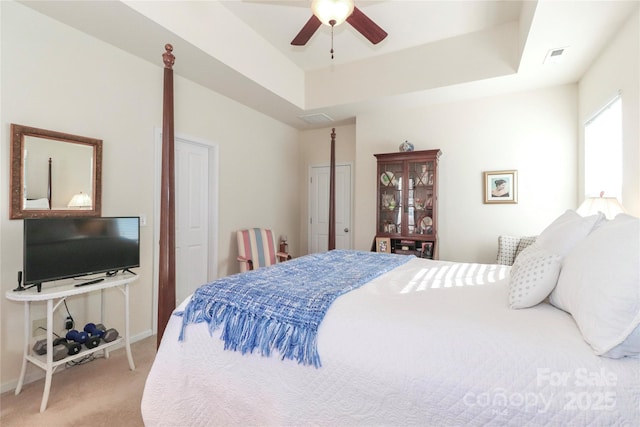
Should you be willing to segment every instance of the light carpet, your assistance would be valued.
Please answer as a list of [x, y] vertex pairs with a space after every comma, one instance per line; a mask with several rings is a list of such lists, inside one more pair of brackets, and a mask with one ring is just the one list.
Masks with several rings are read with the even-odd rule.
[[[153, 362], [156, 351], [156, 335], [131, 344], [132, 354], [136, 370], [130, 371], [124, 348], [113, 350], [108, 359], [100, 357], [86, 364], [60, 370], [53, 375], [47, 409], [42, 414], [39, 411], [44, 389], [44, 379], [24, 385], [20, 394], [16, 396], [13, 391], [0, 394], [0, 426], [5, 427], [21, 426], [19, 427], [116, 426], [138, 427], [144, 425], [141, 417], [140, 404], [146, 378]], [[28, 363], [27, 374], [38, 368]]]

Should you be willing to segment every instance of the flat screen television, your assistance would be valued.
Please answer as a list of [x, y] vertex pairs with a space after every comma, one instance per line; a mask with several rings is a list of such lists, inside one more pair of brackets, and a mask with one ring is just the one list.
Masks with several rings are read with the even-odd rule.
[[105, 272], [110, 274], [140, 266], [139, 244], [139, 217], [68, 217], [66, 218], [24, 219], [23, 273], [24, 285], [37, 284], [44, 282]]

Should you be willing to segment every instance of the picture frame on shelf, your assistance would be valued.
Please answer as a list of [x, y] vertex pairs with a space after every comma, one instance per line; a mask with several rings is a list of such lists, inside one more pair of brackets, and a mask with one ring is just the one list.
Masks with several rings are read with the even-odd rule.
[[517, 170], [503, 170], [501, 171], [487, 171], [483, 172], [484, 198], [484, 204], [517, 204], [518, 202]]
[[385, 223], [383, 229], [384, 232], [387, 233], [396, 233], [396, 225], [392, 223]]
[[432, 259], [433, 257], [433, 242], [423, 242], [421, 248], [421, 257], [423, 258], [427, 258]]
[[385, 253], [391, 253], [391, 243], [390, 238], [384, 237], [376, 237], [376, 252]]

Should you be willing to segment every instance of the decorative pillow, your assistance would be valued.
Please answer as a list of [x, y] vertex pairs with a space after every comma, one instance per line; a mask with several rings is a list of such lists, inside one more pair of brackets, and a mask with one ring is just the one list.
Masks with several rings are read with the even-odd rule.
[[637, 329], [640, 324], [640, 219], [624, 214], [619, 214], [614, 220], [606, 221], [581, 242], [573, 250], [564, 260], [558, 283], [550, 298], [552, 304], [572, 314], [584, 338], [591, 346], [596, 354], [615, 358], [640, 355], [640, 334]]
[[556, 285], [560, 272], [562, 260], [561, 256], [554, 254], [536, 244], [533, 244], [524, 249], [516, 259], [510, 271], [509, 294], [509, 304], [512, 309], [528, 308], [540, 303], [549, 295]]
[[515, 259], [515, 254], [517, 250], [520, 239], [519, 237], [511, 236], [502, 236], [502, 235], [498, 237], [498, 245], [497, 264], [506, 265], [512, 265]]
[[515, 259], [519, 256], [522, 251], [534, 243], [536, 242], [537, 236], [528, 236], [520, 238], [517, 249], [515, 253]]
[[589, 234], [594, 228], [598, 224], [604, 219], [604, 215], [601, 213], [587, 217], [583, 217], [572, 210], [568, 210], [555, 220], [546, 228], [542, 232], [536, 239], [536, 243], [545, 248], [551, 252], [562, 256], [566, 256], [572, 248]]

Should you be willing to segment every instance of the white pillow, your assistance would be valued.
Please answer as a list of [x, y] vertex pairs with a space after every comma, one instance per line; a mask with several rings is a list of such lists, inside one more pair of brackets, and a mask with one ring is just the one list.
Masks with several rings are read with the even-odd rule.
[[510, 271], [509, 292], [509, 304], [512, 309], [528, 308], [540, 303], [549, 295], [556, 285], [560, 272], [562, 260], [561, 256], [554, 254], [534, 243], [523, 250], [516, 259]]
[[602, 213], [584, 218], [572, 210], [568, 210], [555, 220], [546, 228], [541, 233], [536, 240], [536, 243], [553, 253], [563, 256], [566, 256], [572, 248], [589, 234], [596, 225], [605, 219]]
[[624, 214], [619, 214], [614, 220], [606, 221], [581, 242], [565, 258], [557, 285], [551, 295], [550, 301], [555, 306], [571, 313], [581, 331], [584, 338], [591, 346], [596, 354], [611, 357], [640, 356], [640, 334], [637, 329], [640, 323], [640, 219]]

